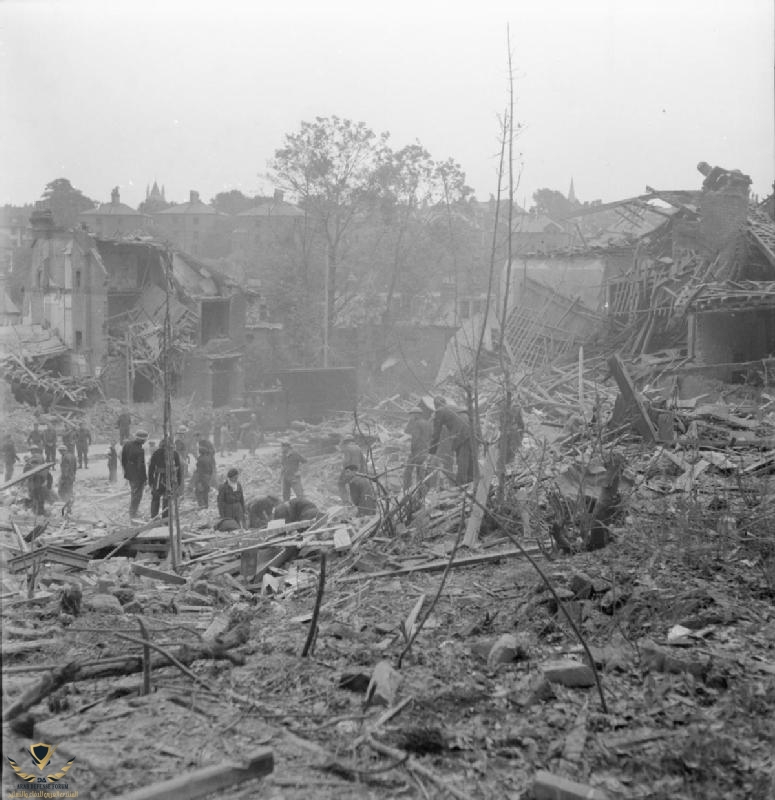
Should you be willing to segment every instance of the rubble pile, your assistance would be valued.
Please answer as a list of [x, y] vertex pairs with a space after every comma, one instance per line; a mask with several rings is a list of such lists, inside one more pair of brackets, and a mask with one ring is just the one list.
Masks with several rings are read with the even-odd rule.
[[102, 396], [102, 385], [99, 379], [91, 376], [81, 377], [57, 374], [49, 370], [43, 364], [14, 353], [9, 353], [0, 359], [0, 371], [11, 386], [12, 391], [17, 400], [34, 403], [38, 402], [47, 408], [60, 403], [66, 403], [68, 407], [77, 407], [93, 401]]
[[[106, 719], [131, 717], [136, 737], [156, 719], [177, 720], [183, 693], [193, 698], [195, 718], [219, 719], [223, 708], [213, 691], [239, 709], [238, 738], [281, 743], [285, 767], [302, 776], [329, 758], [365, 773], [381, 747], [412, 754], [410, 763], [447, 782], [422, 754], [432, 752], [464, 781], [492, 796], [526, 785], [557, 787], [563, 781], [610, 796], [647, 797], [655, 784], [670, 792], [682, 785], [686, 768], [729, 786], [729, 797], [755, 796], [769, 762], [756, 744], [741, 767], [739, 747], [718, 732], [709, 738], [734, 768], [728, 776], [690, 754], [711, 713], [746, 736], [752, 721], [732, 721], [732, 708], [773, 670], [758, 631], [772, 619], [773, 568], [771, 479], [775, 468], [775, 401], [765, 388], [745, 386], [725, 394], [671, 402], [654, 379], [664, 361], [629, 365], [637, 403], [619, 401], [620, 419], [603, 416], [615, 406], [616, 384], [601, 377], [603, 362], [590, 360], [582, 376], [582, 392], [594, 402], [578, 405], [578, 365], [531, 376], [519, 384], [527, 435], [506, 471], [504, 497], [497, 499], [497, 476], [488, 479], [487, 508], [470, 549], [459, 546], [473, 516], [475, 487], [462, 492], [441, 472], [436, 483], [401, 492], [400, 478], [409, 440], [402, 427], [419, 397], [393, 397], [362, 410], [356, 421], [344, 415], [316, 425], [301, 422], [266, 438], [253, 456], [242, 447], [218, 457], [219, 478], [235, 464], [249, 496], [277, 491], [280, 441], [289, 441], [307, 458], [303, 473], [311, 497], [325, 512], [315, 523], [275, 523], [267, 530], [214, 531], [215, 509], [196, 509], [186, 494], [179, 500], [183, 562], [170, 567], [168, 527], [117, 525], [127, 490], [86, 474], [68, 516], [53, 515], [42, 525], [22, 509], [23, 489], [7, 489], [0, 524], [4, 539], [2, 566], [6, 706], [16, 734], [68, 742], [87, 770], [100, 775], [97, 757]], [[358, 517], [338, 498], [339, 442], [352, 433], [369, 453], [370, 470], [384, 488], [376, 516]], [[483, 440], [495, 445], [502, 388], [494, 376], [484, 376], [479, 397]], [[582, 632], [601, 678], [606, 711], [598, 707], [595, 675], [569, 622]], [[391, 779], [368, 778], [375, 792], [402, 785], [399, 771]], [[107, 406], [89, 417], [99, 428], [119, 409]], [[654, 442], [641, 435], [643, 408], [657, 434]], [[298, 656], [311, 630], [316, 662]], [[552, 590], [534, 573], [525, 556], [540, 563]], [[168, 758], [186, 760], [172, 738]], [[129, 766], [118, 769], [114, 785], [129, 779]], [[408, 647], [404, 665], [396, 671], [393, 658]], [[76, 709], [81, 720], [76, 730], [68, 720]], [[205, 747], [196, 725], [188, 734]], [[449, 385], [450, 403], [464, 399]], [[564, 411], [576, 402], [578, 420]], [[545, 770], [529, 778], [534, 762]]]

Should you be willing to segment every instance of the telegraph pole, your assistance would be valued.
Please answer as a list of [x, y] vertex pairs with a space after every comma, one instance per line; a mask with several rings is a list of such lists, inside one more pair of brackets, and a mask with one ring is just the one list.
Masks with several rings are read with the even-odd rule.
[[181, 543], [179, 519], [177, 487], [173, 485], [174, 460], [172, 430], [170, 353], [172, 342], [172, 328], [170, 308], [170, 295], [173, 287], [172, 274], [172, 257], [169, 249], [164, 250], [165, 267], [165, 311], [163, 335], [163, 435], [166, 441], [165, 453], [166, 501], [168, 523], [170, 563], [173, 570], [179, 566], [181, 559]]

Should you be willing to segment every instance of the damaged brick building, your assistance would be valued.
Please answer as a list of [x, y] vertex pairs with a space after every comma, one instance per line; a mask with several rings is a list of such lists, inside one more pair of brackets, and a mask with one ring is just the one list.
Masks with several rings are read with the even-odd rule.
[[225, 276], [217, 275], [194, 257], [171, 249], [155, 240], [136, 238], [97, 239], [84, 230], [57, 229], [50, 211], [38, 208], [32, 215], [33, 236], [31, 266], [21, 278], [22, 320], [25, 324], [37, 324], [56, 333], [67, 349], [56, 368], [64, 375], [99, 378], [106, 395], [128, 400], [149, 401], [156, 397], [163, 383], [166, 309], [171, 321], [168, 346], [172, 390], [196, 397], [199, 402], [222, 406], [243, 392], [242, 348], [244, 344], [245, 302], [243, 292]]

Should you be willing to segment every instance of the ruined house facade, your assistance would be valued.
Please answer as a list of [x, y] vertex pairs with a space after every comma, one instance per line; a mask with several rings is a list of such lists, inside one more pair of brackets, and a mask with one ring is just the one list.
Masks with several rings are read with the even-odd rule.
[[[100, 377], [106, 394], [123, 400], [150, 401], [157, 397], [164, 383], [164, 351], [169, 351], [169, 377], [172, 390], [217, 406], [226, 404], [243, 392], [242, 349], [244, 344], [245, 300], [239, 288], [217, 275], [192, 256], [173, 250], [153, 240], [99, 239], [82, 230], [70, 231], [55, 228], [50, 211], [40, 210], [32, 214], [33, 239], [31, 266], [22, 281], [22, 321], [26, 324], [38, 324], [55, 332], [68, 349], [61, 368], [63, 374]], [[167, 313], [171, 323], [165, 335]]]
[[69, 350], [62, 369], [71, 375], [100, 375], [107, 353], [105, 334], [107, 319], [106, 293], [108, 276], [97, 249], [95, 240], [84, 231], [68, 231], [56, 227], [50, 210], [36, 208], [31, 217], [33, 239], [31, 263], [21, 283], [22, 324], [39, 324], [54, 331]]
[[601, 207], [608, 212], [615, 210], [638, 226], [648, 213], [651, 228], [606, 247], [586, 247], [544, 255], [520, 255], [503, 274], [510, 275], [510, 314], [505, 335], [515, 362], [534, 368], [543, 366], [588, 341], [602, 343], [628, 359], [659, 352], [672, 352], [681, 365], [674, 375], [678, 384], [690, 385], [689, 375], [696, 374], [724, 381], [749, 380], [752, 370], [772, 375], [775, 368], [775, 225], [767, 203], [752, 204], [749, 195], [750, 179], [738, 171], [713, 167], [700, 190], [656, 191]]

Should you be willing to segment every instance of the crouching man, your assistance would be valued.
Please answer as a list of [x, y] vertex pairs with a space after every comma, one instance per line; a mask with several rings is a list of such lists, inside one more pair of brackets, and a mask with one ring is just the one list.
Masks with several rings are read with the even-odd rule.
[[268, 495], [251, 501], [247, 506], [247, 515], [248, 527], [252, 529], [261, 528], [265, 528], [267, 524], [273, 517], [274, 508], [280, 503], [279, 497]]
[[357, 469], [354, 465], [348, 465], [344, 471], [344, 481], [348, 488], [351, 502], [358, 509], [358, 516], [369, 516], [377, 513], [377, 501], [372, 481], [363, 475], [358, 474]]
[[286, 502], [282, 503], [274, 508], [274, 519], [282, 519], [287, 523], [292, 523], [302, 521], [314, 521], [320, 514], [318, 507], [311, 501], [305, 498], [295, 498]]

